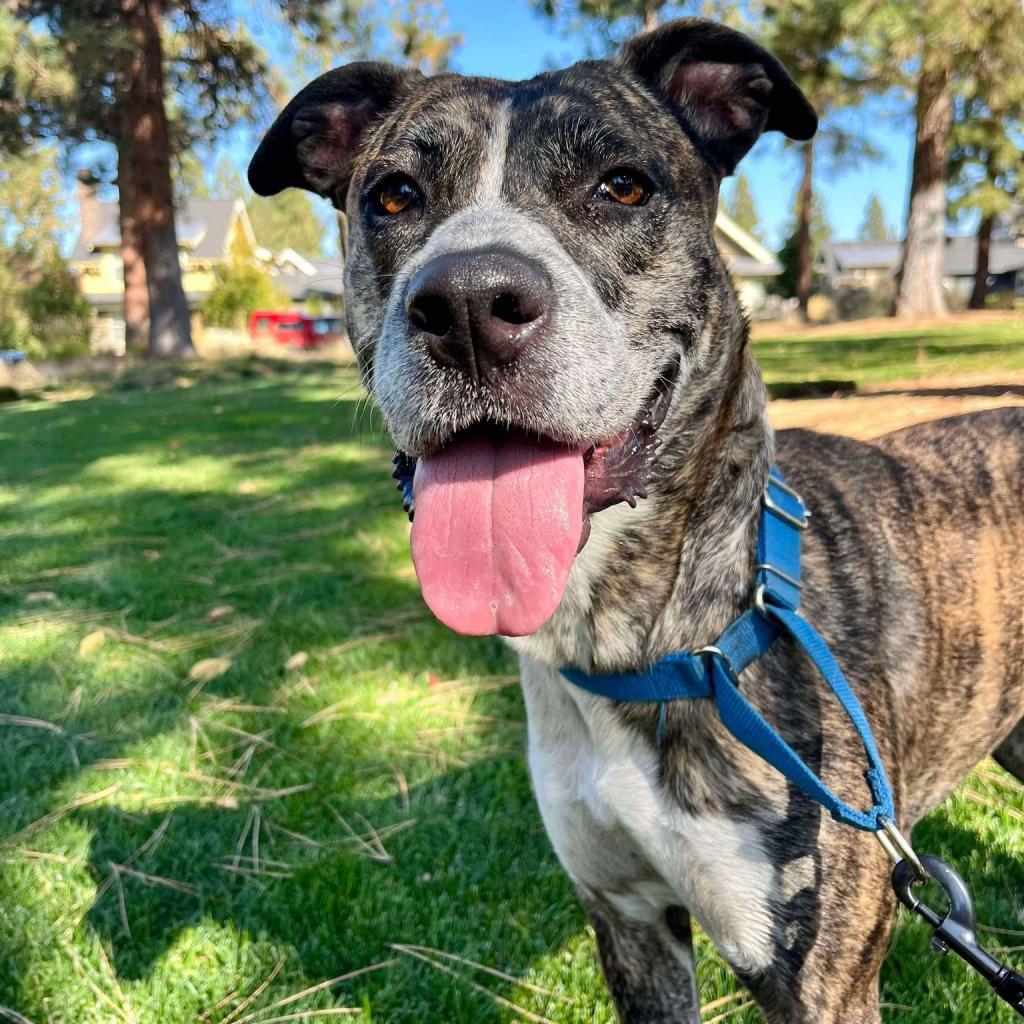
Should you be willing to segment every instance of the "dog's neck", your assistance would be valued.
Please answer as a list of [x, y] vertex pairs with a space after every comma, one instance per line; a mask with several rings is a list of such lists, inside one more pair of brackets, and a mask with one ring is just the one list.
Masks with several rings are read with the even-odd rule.
[[738, 310], [731, 310], [715, 333], [715, 365], [679, 387], [661, 434], [663, 442], [648, 499], [633, 509], [623, 504], [594, 515], [589, 542], [577, 557], [563, 601], [551, 620], [535, 635], [512, 642], [521, 653], [556, 666], [575, 665], [594, 672], [637, 668], [665, 654], [710, 643], [750, 600], [760, 497], [773, 459], [773, 437], [768, 423], [765, 390], [747, 343], [747, 325]]

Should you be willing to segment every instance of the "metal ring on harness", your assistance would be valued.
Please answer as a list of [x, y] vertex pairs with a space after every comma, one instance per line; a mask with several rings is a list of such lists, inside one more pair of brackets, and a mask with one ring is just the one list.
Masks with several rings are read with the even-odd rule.
[[740, 684], [738, 675], [731, 661], [721, 648], [715, 645], [706, 645], [697, 649], [693, 653], [697, 656], [710, 656], [718, 659], [725, 669], [733, 683], [738, 688]]

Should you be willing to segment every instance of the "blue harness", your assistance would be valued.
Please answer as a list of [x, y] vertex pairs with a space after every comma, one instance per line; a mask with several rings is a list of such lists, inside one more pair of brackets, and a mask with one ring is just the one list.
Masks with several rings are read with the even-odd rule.
[[[671, 653], [643, 671], [591, 675], [571, 667], [561, 671], [573, 684], [599, 696], [618, 701], [660, 703], [658, 737], [661, 741], [667, 701], [708, 697], [714, 700], [721, 720], [735, 738], [782, 773], [797, 788], [827, 809], [836, 820], [864, 831], [879, 833], [894, 816], [892, 792], [865, 714], [826, 643], [798, 612], [801, 586], [801, 534], [808, 526], [808, 517], [799, 495], [786, 485], [778, 469], [773, 467], [763, 497], [757, 545], [757, 558], [753, 606], [731, 623], [713, 644], [692, 652]], [[865, 774], [873, 802], [868, 812], [855, 809], [834, 794], [741, 693], [739, 676], [745, 668], [766, 653], [780, 634], [786, 634], [808, 655], [848, 715], [861, 740], [869, 766]]]

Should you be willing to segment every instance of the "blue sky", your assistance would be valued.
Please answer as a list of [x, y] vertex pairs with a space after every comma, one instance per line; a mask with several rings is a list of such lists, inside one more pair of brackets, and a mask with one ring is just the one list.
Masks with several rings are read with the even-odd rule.
[[[515, 79], [528, 77], [549, 67], [569, 63], [586, 55], [587, 39], [568, 39], [532, 10], [528, 0], [445, 0], [451, 28], [463, 35], [464, 43], [454, 57], [454, 69], [463, 73]], [[855, 238], [870, 194], [877, 192], [892, 226], [902, 225], [908, 195], [913, 136], [913, 121], [897, 103], [875, 99], [859, 111], [850, 111], [844, 118], [844, 125], [865, 133], [882, 157], [840, 174], [826, 165], [815, 181], [837, 238]], [[799, 172], [797, 151], [783, 145], [781, 137], [773, 133], [762, 138], [741, 166], [750, 179], [761, 220], [763, 240], [775, 248], [781, 244], [790, 218]]]

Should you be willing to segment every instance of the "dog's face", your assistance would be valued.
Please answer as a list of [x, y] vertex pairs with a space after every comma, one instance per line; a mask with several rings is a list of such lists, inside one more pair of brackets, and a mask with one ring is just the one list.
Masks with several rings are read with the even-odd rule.
[[[487, 539], [486, 578], [462, 565], [442, 590], [481, 588], [481, 614], [451, 622], [468, 632], [531, 632], [537, 617], [509, 614], [508, 577], [529, 562], [520, 545], [539, 544], [552, 558], [526, 576], [562, 577], [586, 534], [586, 515], [643, 493], [671, 395], [712, 361], [710, 322], [732, 292], [712, 235], [719, 183], [765, 128], [807, 139], [817, 124], [812, 110], [779, 63], [748, 38], [706, 21], [683, 20], [631, 41], [616, 61], [586, 62], [518, 84], [449, 74], [431, 78], [379, 64], [356, 64], [330, 72], [298, 94], [266, 136], [250, 167], [250, 182], [261, 195], [298, 185], [328, 197], [348, 214], [346, 296], [349, 331], [366, 381], [400, 450], [419, 460], [416, 528], [438, 499], [451, 526], [454, 505], [495, 510], [503, 501], [535, 504], [544, 488], [558, 497], [552, 517], [566, 526], [516, 539], [504, 556]], [[516, 494], [478, 493], [487, 474], [515, 478]], [[447, 544], [433, 533], [416, 560], [423, 584], [426, 553]], [[535, 590], [511, 596], [511, 603], [550, 606]]]

